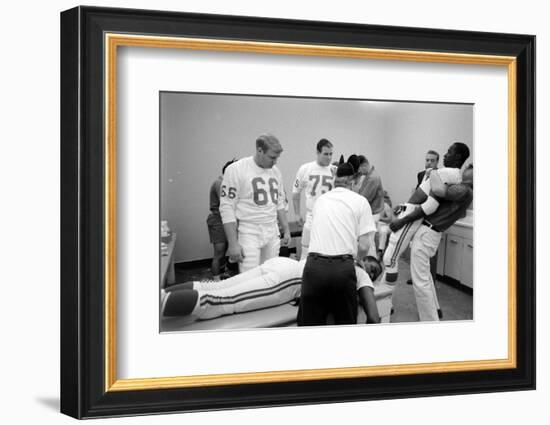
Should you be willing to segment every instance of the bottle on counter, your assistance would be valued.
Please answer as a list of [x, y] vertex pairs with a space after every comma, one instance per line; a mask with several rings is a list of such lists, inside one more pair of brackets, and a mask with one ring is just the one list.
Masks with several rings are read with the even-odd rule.
[[161, 229], [160, 227], [161, 233], [161, 242], [165, 244], [169, 243], [171, 239], [171, 232], [167, 222], [167, 220], [162, 220], [161, 223]]

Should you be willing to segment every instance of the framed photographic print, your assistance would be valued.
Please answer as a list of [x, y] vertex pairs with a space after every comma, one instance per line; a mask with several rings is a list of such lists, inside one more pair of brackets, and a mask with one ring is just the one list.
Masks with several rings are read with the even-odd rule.
[[[535, 36], [87, 7], [78, 7], [61, 13], [61, 159], [62, 165], [61, 412], [79, 418], [533, 389], [535, 385], [535, 148]], [[334, 307], [345, 285], [347, 305]], [[352, 198], [354, 207], [340, 207], [339, 197]], [[326, 291], [322, 302], [316, 295], [323, 284]]]

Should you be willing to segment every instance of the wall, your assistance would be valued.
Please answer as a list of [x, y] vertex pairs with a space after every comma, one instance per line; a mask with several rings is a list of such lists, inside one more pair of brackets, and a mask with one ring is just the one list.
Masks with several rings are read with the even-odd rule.
[[[369, 154], [375, 163], [382, 162], [384, 156], [380, 148], [384, 135], [384, 116], [380, 109], [367, 102], [330, 100], [243, 96], [186, 94], [164, 93], [161, 98], [162, 165], [161, 204], [161, 214], [178, 234], [175, 261], [187, 261], [212, 257], [205, 221], [208, 213], [210, 186], [220, 173], [224, 163], [234, 157], [240, 158], [252, 155], [255, 150], [255, 140], [262, 132], [271, 132], [279, 138], [284, 149], [277, 165], [283, 174], [286, 191], [289, 196], [295, 175], [301, 164], [315, 159], [315, 145], [320, 138], [327, 138], [334, 143], [334, 161], [343, 153], [346, 159], [351, 153], [358, 152]], [[291, 207], [289, 219], [295, 218]]]
[[405, 104], [395, 103], [387, 116], [385, 132], [386, 150], [386, 167], [380, 170], [384, 185], [394, 202], [405, 202], [409, 197], [416, 184], [416, 176], [419, 171], [424, 169], [424, 161], [425, 153], [429, 150], [434, 150], [440, 154], [439, 167], [443, 166], [443, 155], [454, 141], [459, 141], [464, 143], [470, 148], [471, 156], [467, 162], [473, 162], [474, 153], [472, 140], [473, 134], [473, 109], [472, 105], [420, 104]]
[[[443, 153], [453, 140], [471, 141], [473, 132], [472, 105], [457, 105], [334, 100], [179, 93], [162, 93], [161, 98], [161, 215], [178, 234], [175, 262], [211, 258], [211, 247], [205, 222], [209, 206], [209, 187], [221, 172], [222, 164], [234, 157], [241, 158], [253, 154], [255, 137], [264, 132], [271, 132], [279, 138], [284, 149], [278, 163], [284, 178], [285, 187], [289, 196], [296, 171], [302, 163], [315, 159], [315, 145], [320, 138], [327, 138], [334, 143], [334, 161], [343, 153], [346, 159], [351, 153], [365, 154], [381, 175], [384, 186], [395, 201], [402, 202], [407, 200], [414, 185], [417, 171], [424, 168], [424, 153], [431, 148]], [[294, 220], [294, 213], [290, 207], [289, 219]]]

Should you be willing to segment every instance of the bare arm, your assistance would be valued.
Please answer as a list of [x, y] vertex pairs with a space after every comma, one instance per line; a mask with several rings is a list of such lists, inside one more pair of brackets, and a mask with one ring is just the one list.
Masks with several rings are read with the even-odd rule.
[[394, 216], [393, 209], [386, 203], [384, 203], [384, 208], [383, 213], [380, 217], [380, 221], [384, 222], [385, 223], [389, 223], [394, 220]]
[[367, 323], [380, 323], [380, 318], [376, 303], [373, 287], [365, 286], [359, 289], [358, 294], [360, 303], [364, 310], [367, 317]]
[[469, 186], [465, 184], [460, 183], [458, 184], [454, 184], [447, 186], [445, 193], [443, 197], [444, 199], [457, 202], [457, 201], [461, 201], [466, 198], [471, 190]]
[[411, 213], [401, 218], [397, 218], [390, 223], [390, 229], [395, 232], [408, 223], [416, 220], [420, 218], [424, 217], [425, 214], [420, 206], [416, 206]]
[[277, 212], [277, 216], [280, 224], [283, 230], [283, 237], [282, 242], [281, 240], [282, 245], [288, 245], [290, 242], [291, 237], [289, 228], [288, 219], [286, 213], [284, 209], [278, 209]]
[[231, 262], [242, 262], [244, 257], [244, 253], [242, 248], [238, 241], [237, 228], [236, 222], [223, 223], [225, 233], [228, 241], [228, 251], [227, 253]]

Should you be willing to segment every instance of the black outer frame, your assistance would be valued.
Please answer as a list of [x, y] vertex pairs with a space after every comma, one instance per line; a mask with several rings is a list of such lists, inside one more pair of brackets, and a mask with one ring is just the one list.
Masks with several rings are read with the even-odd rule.
[[[169, 412], [320, 403], [535, 389], [535, 36], [472, 32], [229, 16], [108, 8], [78, 7], [61, 13], [61, 401], [61, 412], [77, 418], [84, 418]], [[515, 56], [517, 62], [517, 369], [504, 370], [276, 383], [249, 384], [200, 388], [114, 392], [104, 391], [104, 216], [104, 69], [103, 32], [111, 32], [359, 47]]]

